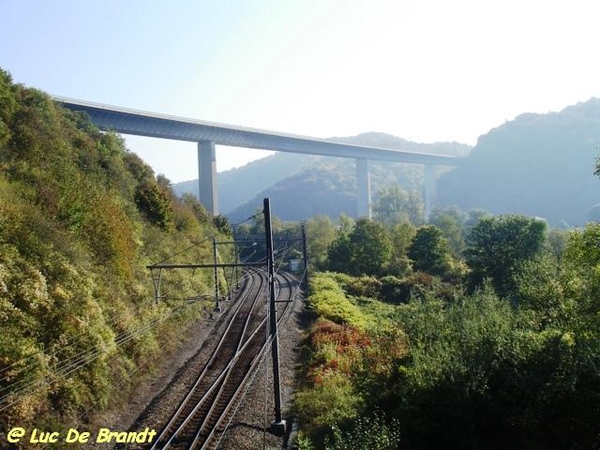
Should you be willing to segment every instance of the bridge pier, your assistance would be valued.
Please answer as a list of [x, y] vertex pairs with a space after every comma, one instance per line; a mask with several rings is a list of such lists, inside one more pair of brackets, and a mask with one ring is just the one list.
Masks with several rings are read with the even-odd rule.
[[199, 200], [209, 213], [215, 216], [219, 215], [219, 211], [217, 187], [216, 162], [215, 143], [212, 141], [204, 140], [198, 142], [198, 165], [199, 187]]
[[436, 196], [436, 169], [435, 165], [430, 164], [426, 164], [424, 167], [424, 171], [425, 185], [424, 192], [425, 220], [429, 221], [433, 208], [435, 204]]
[[367, 158], [357, 158], [356, 161], [357, 185], [357, 217], [366, 217], [370, 219], [372, 218], [371, 203], [371, 191], [369, 167], [369, 162]]

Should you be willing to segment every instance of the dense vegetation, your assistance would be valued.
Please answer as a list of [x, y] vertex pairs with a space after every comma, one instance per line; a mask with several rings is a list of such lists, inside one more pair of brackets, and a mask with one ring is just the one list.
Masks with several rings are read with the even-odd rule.
[[213, 284], [209, 273], [165, 272], [162, 281], [163, 297], [155, 303], [151, 277], [145, 266], [177, 255], [171, 262], [207, 261], [213, 255], [209, 240], [217, 231], [207, 213], [192, 196], [176, 199], [166, 178], [158, 176], [134, 154], [126, 150], [120, 137], [99, 131], [85, 117], [63, 110], [44, 93], [15, 84], [6, 72], [0, 70], [0, 329], [0, 429], [30, 424], [55, 430], [89, 419], [89, 414], [128, 397], [126, 393], [148, 373], [148, 365], [165, 346], [174, 345], [189, 323], [203, 312], [203, 303], [196, 301]]
[[[303, 384], [295, 399], [295, 411], [303, 426], [301, 448], [353, 449], [522, 448], [600, 448], [600, 224], [569, 231], [547, 228], [545, 221], [518, 215], [493, 216], [481, 210], [438, 209], [426, 225], [417, 190], [419, 176], [413, 167], [373, 167], [381, 175], [373, 221], [340, 215], [337, 224], [327, 215], [317, 215], [306, 222], [312, 266], [322, 271], [311, 278], [309, 304], [316, 318], [304, 348]], [[147, 265], [158, 261], [186, 262], [211, 260], [210, 237], [231, 231], [226, 218], [211, 219], [191, 194], [177, 199], [168, 180], [154, 172], [136, 156], [127, 151], [118, 135], [98, 131], [85, 117], [61, 109], [43, 93], [14, 84], [8, 74], [0, 70], [0, 363], [0, 429], [17, 426], [59, 427], [90, 419], [89, 414], [123, 400], [144, 375], [157, 352], [176, 341], [187, 325], [202, 313], [202, 295], [210, 290], [210, 272], [163, 274], [161, 300], [155, 301]], [[320, 158], [318, 166], [295, 176], [333, 207], [352, 203], [353, 167], [348, 161], [333, 166], [330, 160]], [[569, 121], [562, 123], [564, 113], [550, 116], [563, 132], [597, 106], [597, 102], [567, 109]], [[478, 148], [484, 149], [494, 136], [506, 138], [504, 149], [518, 148], [523, 139], [506, 139], [509, 123], [480, 141]], [[280, 197], [278, 204], [288, 203], [305, 217], [319, 210], [299, 208], [308, 195], [297, 190], [294, 197]], [[544, 121], [537, 116], [524, 116], [514, 122], [524, 125], [521, 138]], [[586, 145], [591, 144], [588, 125], [575, 126], [570, 133]], [[237, 232], [251, 236], [261, 230], [260, 217]], [[567, 217], [566, 212], [551, 216], [542, 209], [522, 210], [554, 220]], [[585, 195], [568, 195], [580, 217]], [[276, 230], [298, 234], [298, 226], [274, 222]], [[328, 186], [314, 177], [331, 170], [336, 175]], [[510, 194], [513, 184], [502, 178], [502, 185], [513, 203], [523, 198]], [[501, 166], [506, 154], [494, 162], [494, 174], [508, 176]], [[552, 151], [570, 145], [556, 133]], [[471, 200], [466, 206], [484, 205], [499, 213], [505, 209]], [[558, 211], [561, 196], [545, 191]], [[519, 195], [530, 191], [521, 177]], [[478, 164], [455, 171], [466, 175]], [[581, 192], [594, 191], [586, 185], [577, 185]], [[392, 181], [403, 188], [384, 187]]]
[[313, 238], [312, 250], [324, 252], [313, 259], [320, 269], [336, 270], [312, 275], [309, 304], [316, 318], [302, 353], [304, 357], [303, 384], [295, 399], [296, 413], [304, 428], [298, 440], [301, 449], [414, 449], [465, 448], [476, 449], [587, 449], [600, 447], [600, 303], [600, 224], [569, 231], [549, 230], [542, 220], [520, 216], [491, 216], [475, 210], [468, 215], [453, 209], [436, 212], [427, 226], [382, 218], [384, 223], [342, 217], [338, 227], [323, 218], [318, 219], [319, 230], [329, 229], [328, 240]]

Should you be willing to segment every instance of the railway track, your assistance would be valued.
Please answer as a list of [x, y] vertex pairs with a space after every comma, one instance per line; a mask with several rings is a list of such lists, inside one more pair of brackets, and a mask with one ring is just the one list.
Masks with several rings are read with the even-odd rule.
[[[215, 437], [222, 431], [220, 427], [232, 413], [233, 408], [240, 400], [242, 391], [260, 359], [258, 356], [267, 349], [267, 277], [264, 271], [249, 270], [238, 296], [238, 303], [220, 340], [193, 386], [157, 439], [151, 449], [201, 449], [216, 448]], [[294, 277], [288, 274], [281, 274], [276, 277], [277, 312], [279, 320], [286, 316], [286, 312], [294, 297], [297, 283]]]

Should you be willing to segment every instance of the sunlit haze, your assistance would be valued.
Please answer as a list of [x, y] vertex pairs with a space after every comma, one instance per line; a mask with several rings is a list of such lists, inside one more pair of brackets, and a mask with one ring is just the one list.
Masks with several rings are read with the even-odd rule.
[[[347, 136], [376, 130], [419, 142], [456, 141], [474, 145], [479, 136], [524, 112], [558, 111], [569, 105], [600, 96], [600, 61], [597, 56], [599, 3], [595, 1], [441, 1], [347, 1], [337, 0], [299, 1], [149, 1], [3, 0], [0, 33], [0, 67], [10, 72], [15, 81], [53, 94], [96, 102], [205, 120], [319, 137]], [[127, 137], [128, 147], [174, 182], [197, 178], [195, 144]], [[269, 154], [262, 151], [217, 147], [218, 169], [225, 170]]]

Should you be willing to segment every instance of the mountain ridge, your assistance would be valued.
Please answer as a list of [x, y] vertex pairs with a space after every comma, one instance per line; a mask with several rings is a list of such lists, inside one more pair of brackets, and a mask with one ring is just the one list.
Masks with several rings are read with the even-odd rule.
[[483, 208], [495, 214], [514, 213], [543, 217], [553, 224], [565, 222], [577, 226], [586, 224], [588, 211], [600, 201], [600, 185], [594, 174], [595, 160], [598, 156], [597, 146], [600, 141], [600, 99], [594, 98], [568, 106], [560, 111], [543, 114], [537, 113], [524, 113], [480, 136], [472, 152], [457, 169], [441, 178], [438, 183], [438, 202], [442, 205], [455, 205], [462, 209]]
[[[354, 187], [348, 192], [349, 186], [345, 184], [339, 199], [344, 206], [343, 211], [350, 215], [355, 215], [356, 184], [353, 159], [295, 154], [280, 152], [250, 163], [239, 168], [217, 174], [221, 213], [235, 221], [254, 209], [252, 205], [265, 196], [273, 197], [276, 202], [284, 206], [278, 210], [279, 217], [285, 220], [300, 220], [297, 209], [286, 206], [293, 203], [294, 194], [284, 195], [286, 188], [280, 183], [291, 176], [295, 182], [301, 182], [297, 175], [301, 173], [313, 180], [310, 169], [330, 178], [328, 185], [334, 179], [339, 181], [345, 177], [353, 179]], [[423, 144], [414, 142], [385, 133], [375, 132], [366, 132], [355, 136], [330, 138], [339, 142], [380, 147], [406, 151], [419, 151], [426, 153], [445, 155], [463, 156], [469, 153], [471, 146], [454, 142], [444, 142]], [[398, 182], [409, 190], [419, 189], [422, 176], [414, 164], [374, 162], [370, 166], [371, 177], [375, 189], [389, 182]], [[318, 201], [319, 207], [304, 209], [318, 214], [325, 214], [336, 218], [341, 210], [337, 207], [326, 207], [330, 202]], [[197, 179], [187, 182], [174, 184], [175, 192], [180, 195], [187, 192], [197, 195]], [[334, 167], [341, 167], [346, 174], [340, 178], [339, 174], [330, 174]], [[350, 206], [349, 194], [353, 198], [353, 206]], [[310, 184], [314, 189], [310, 191], [315, 194], [316, 184]], [[327, 189], [330, 195], [335, 191]], [[392, 174], [395, 169], [399, 174]], [[352, 168], [349, 172], [348, 163]]]

